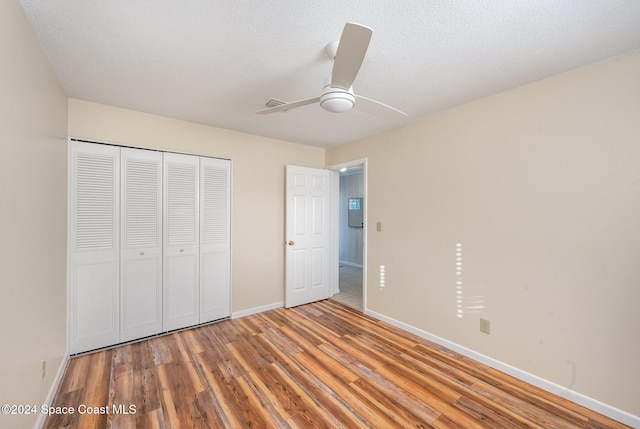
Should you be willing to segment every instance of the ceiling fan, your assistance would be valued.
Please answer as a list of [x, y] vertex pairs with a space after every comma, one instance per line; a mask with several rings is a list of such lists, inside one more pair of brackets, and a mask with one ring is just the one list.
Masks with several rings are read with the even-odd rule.
[[334, 62], [332, 73], [325, 80], [321, 96], [286, 103], [282, 102], [275, 106], [256, 112], [258, 114], [266, 114], [289, 110], [295, 108], [315, 103], [319, 103], [322, 108], [330, 112], [339, 113], [352, 109], [357, 103], [357, 107], [370, 113], [387, 116], [407, 115], [399, 110], [374, 100], [355, 94], [353, 90], [352, 85], [361, 67], [371, 39], [372, 29], [363, 25], [347, 22], [344, 27], [340, 40], [329, 43], [326, 48], [327, 54]]

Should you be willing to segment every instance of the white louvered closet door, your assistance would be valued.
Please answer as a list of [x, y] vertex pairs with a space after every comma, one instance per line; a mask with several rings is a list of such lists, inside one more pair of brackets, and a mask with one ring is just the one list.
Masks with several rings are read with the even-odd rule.
[[163, 330], [168, 331], [189, 326], [199, 323], [199, 175], [199, 158], [195, 156], [165, 153], [164, 158], [164, 279]]
[[69, 215], [70, 219], [69, 235], [70, 329], [70, 353], [76, 353], [106, 346], [119, 342], [119, 172], [120, 147], [97, 145], [73, 141], [70, 145]]
[[200, 242], [200, 323], [208, 322], [230, 316], [230, 160], [207, 158], [200, 158], [200, 225], [201, 229]]
[[121, 279], [120, 285], [121, 295], [121, 342], [144, 337], [162, 332], [162, 205], [162, 180], [163, 156], [162, 152], [125, 148], [121, 148], [121, 263], [120, 267]]

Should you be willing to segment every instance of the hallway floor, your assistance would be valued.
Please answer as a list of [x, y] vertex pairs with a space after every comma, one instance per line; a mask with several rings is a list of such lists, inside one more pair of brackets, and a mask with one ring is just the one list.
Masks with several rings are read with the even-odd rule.
[[332, 296], [332, 298], [344, 304], [358, 309], [362, 311], [363, 309], [363, 275], [362, 268], [341, 264], [340, 263], [339, 280], [340, 293]]

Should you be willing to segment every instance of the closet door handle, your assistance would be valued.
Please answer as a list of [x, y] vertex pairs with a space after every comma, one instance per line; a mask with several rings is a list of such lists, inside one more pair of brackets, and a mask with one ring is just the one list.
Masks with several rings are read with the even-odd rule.
[[144, 251], [140, 251], [139, 253], [141, 256], [144, 255]]
[[184, 248], [180, 248], [180, 252], [184, 252]]

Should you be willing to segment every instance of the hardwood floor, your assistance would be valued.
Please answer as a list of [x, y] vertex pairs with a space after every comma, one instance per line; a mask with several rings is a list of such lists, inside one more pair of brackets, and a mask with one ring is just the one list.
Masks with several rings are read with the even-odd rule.
[[277, 309], [70, 359], [53, 407], [74, 407], [74, 414], [51, 414], [44, 423], [46, 428], [92, 428], [107, 427], [130, 428], [290, 428], [429, 428], [622, 428], [626, 426], [429, 342], [364, 315], [331, 299], [290, 309]]

